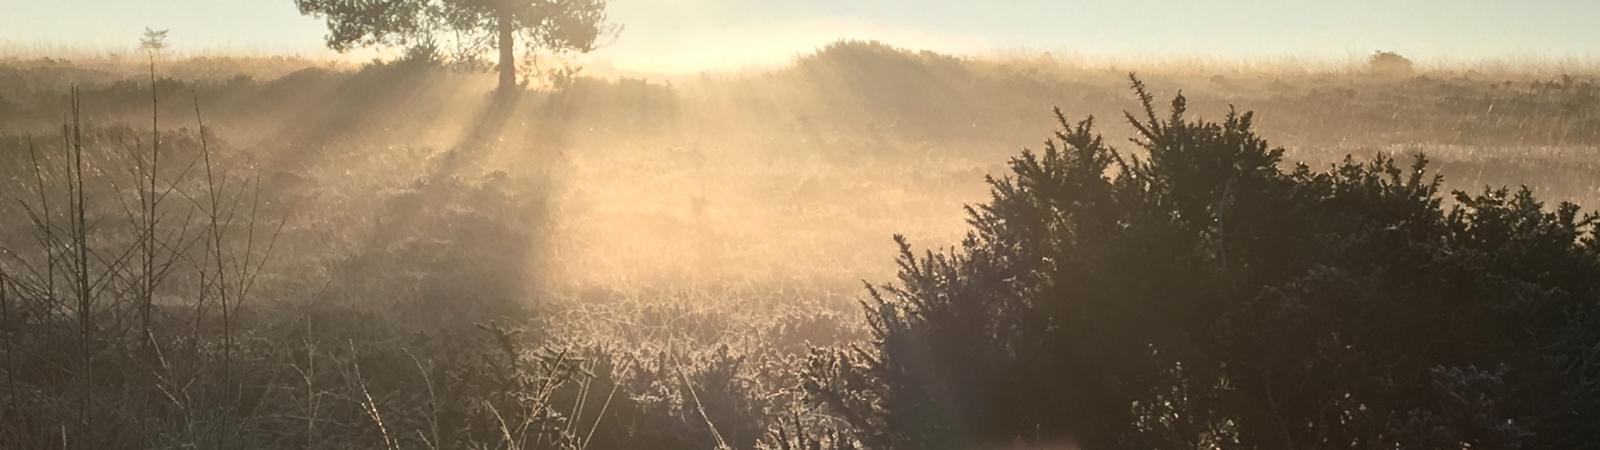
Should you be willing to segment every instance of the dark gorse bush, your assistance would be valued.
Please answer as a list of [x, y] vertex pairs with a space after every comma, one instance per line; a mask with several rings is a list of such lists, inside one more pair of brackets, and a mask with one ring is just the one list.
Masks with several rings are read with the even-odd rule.
[[1010, 162], [1011, 176], [991, 180], [992, 200], [968, 209], [972, 230], [959, 248], [917, 255], [902, 238], [899, 283], [872, 288], [864, 305], [873, 336], [863, 348], [815, 350], [805, 382], [810, 398], [850, 424], [860, 441], [878, 448], [977, 448], [1015, 444], [1099, 448], [1564, 448], [1600, 439], [1600, 391], [1593, 382], [1600, 373], [1600, 247], [1594, 237], [1596, 218], [1567, 203], [1548, 209], [1525, 189], [1456, 193], [1448, 207], [1422, 156], [1406, 167], [1383, 155], [1365, 163], [1348, 159], [1326, 171], [1280, 168], [1282, 152], [1253, 132], [1251, 113], [1229, 113], [1220, 123], [1185, 117], [1186, 99], [1179, 94], [1166, 117], [1158, 116], [1147, 89], [1135, 78], [1132, 86], [1144, 105], [1142, 116], [1128, 115], [1140, 152], [1121, 152], [1099, 138], [1091, 118], [1074, 123], [1058, 114], [1062, 128], [1040, 154], [1025, 151]]

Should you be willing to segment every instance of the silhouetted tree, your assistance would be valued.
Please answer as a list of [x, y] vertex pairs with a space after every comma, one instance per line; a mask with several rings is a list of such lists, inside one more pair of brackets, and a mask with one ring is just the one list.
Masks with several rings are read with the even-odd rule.
[[433, 52], [439, 35], [458, 36], [457, 43], [467, 47], [467, 52], [486, 49], [490, 42], [497, 49], [500, 88], [505, 91], [516, 85], [516, 64], [515, 43], [518, 32], [533, 48], [559, 52], [587, 52], [593, 50], [601, 36], [612, 29], [605, 24], [606, 0], [294, 0], [301, 13], [325, 19], [328, 24], [327, 46], [342, 52], [357, 47], [393, 45]]
[[917, 255], [902, 238], [899, 283], [871, 288], [864, 308], [875, 339], [861, 348], [815, 350], [804, 383], [811, 398], [845, 420], [874, 448], [985, 448], [992, 445], [1037, 444], [1067, 448], [1566, 448], [1600, 439], [1600, 384], [1600, 249], [1595, 236], [1596, 215], [1581, 215], [1571, 203], [1548, 210], [1526, 190], [1458, 193], [1447, 212], [1423, 158], [1406, 168], [1383, 156], [1363, 164], [1349, 159], [1327, 171], [1280, 169], [1282, 153], [1253, 132], [1251, 114], [1230, 113], [1219, 123], [1185, 118], [1186, 100], [1178, 95], [1165, 118], [1158, 115], [1143, 84], [1133, 81], [1144, 110], [1126, 117], [1138, 133], [1139, 154], [1123, 153], [1104, 143], [1088, 119], [1073, 124], [1058, 114], [1062, 128], [1040, 154], [1025, 151], [1011, 161], [1012, 176], [992, 180], [992, 200], [968, 209], [973, 229], [958, 249]]
[[140, 39], [140, 49], [152, 55], [156, 54], [167, 48], [166, 40], [170, 30], [157, 30], [147, 27], [146, 28]]

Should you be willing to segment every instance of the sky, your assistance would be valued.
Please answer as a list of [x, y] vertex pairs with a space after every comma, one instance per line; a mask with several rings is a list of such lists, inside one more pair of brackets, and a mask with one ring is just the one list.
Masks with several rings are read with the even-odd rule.
[[[1424, 61], [1550, 58], [1600, 58], [1600, 0], [748, 0], [611, 0], [610, 20], [625, 27], [619, 37], [593, 56], [623, 68], [677, 72], [777, 64], [837, 39], [875, 39], [903, 47], [967, 54], [1047, 50], [1088, 56], [1349, 59], [1387, 49]], [[0, 43], [15, 48], [132, 48], [144, 26], [172, 30], [169, 40], [176, 51], [194, 53], [243, 52], [332, 56], [321, 45], [326, 26], [314, 18], [301, 16], [291, 0], [0, 0]]]

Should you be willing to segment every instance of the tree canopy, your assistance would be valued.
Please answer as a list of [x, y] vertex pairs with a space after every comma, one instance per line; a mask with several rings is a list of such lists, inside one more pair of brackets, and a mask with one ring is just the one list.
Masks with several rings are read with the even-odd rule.
[[326, 42], [331, 49], [342, 51], [363, 47], [398, 47], [408, 49], [408, 53], [461, 62], [475, 62], [491, 49], [498, 49], [502, 89], [515, 85], [516, 63], [515, 40], [519, 34], [529, 52], [582, 53], [592, 51], [603, 36], [616, 29], [606, 23], [606, 0], [294, 0], [301, 13], [326, 20], [328, 27]]

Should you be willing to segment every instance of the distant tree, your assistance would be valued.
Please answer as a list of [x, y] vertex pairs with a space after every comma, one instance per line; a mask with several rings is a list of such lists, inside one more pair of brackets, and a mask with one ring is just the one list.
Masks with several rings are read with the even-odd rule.
[[407, 47], [411, 55], [421, 51], [433, 54], [439, 39], [447, 36], [466, 48], [457, 53], [475, 55], [491, 47], [498, 50], [499, 86], [503, 92], [516, 86], [516, 36], [520, 34], [531, 50], [544, 50], [559, 53], [592, 51], [601, 37], [617, 29], [605, 23], [607, 0], [294, 0], [301, 13], [327, 20], [329, 32], [325, 39], [330, 48], [343, 52], [357, 47], [390, 46]]
[[156, 60], [167, 47], [166, 40], [168, 36], [169, 30], [157, 30], [146, 27], [140, 39], [140, 48], [146, 55], [148, 60], [152, 85], [152, 89], [154, 89], [155, 81], [155, 68]]
[[152, 55], [157, 54], [167, 48], [166, 40], [168, 36], [169, 30], [157, 30], [147, 27], [146, 28], [140, 40], [140, 49]]

